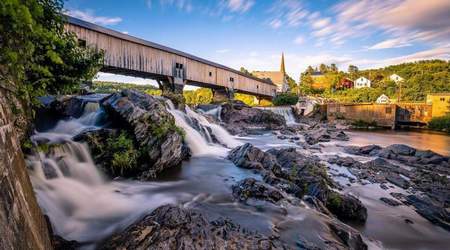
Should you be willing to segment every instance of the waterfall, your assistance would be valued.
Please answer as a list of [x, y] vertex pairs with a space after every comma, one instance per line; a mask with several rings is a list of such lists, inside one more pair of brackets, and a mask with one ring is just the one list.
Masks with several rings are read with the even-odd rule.
[[87, 145], [72, 140], [73, 135], [82, 128], [95, 127], [95, 119], [91, 117], [102, 114], [100, 110], [88, 107], [80, 118], [61, 121], [55, 128], [43, 133], [37, 133], [30, 138], [36, 144], [44, 142], [50, 145], [45, 152], [35, 152], [27, 157], [26, 161], [29, 171], [29, 175], [39, 203], [44, 213], [48, 215], [55, 233], [69, 240], [75, 240], [86, 243], [97, 242], [117, 230], [127, 226], [144, 214], [161, 205], [169, 203], [175, 203], [176, 197], [168, 196], [157, 190], [175, 183], [143, 183], [128, 181], [108, 181], [94, 163]]
[[[176, 125], [184, 129], [186, 133], [186, 141], [194, 155], [214, 154], [223, 155], [227, 152], [227, 149], [223, 147], [232, 148], [242, 144], [238, 141], [221, 126], [210, 122], [202, 115], [194, 111], [187, 106], [186, 107], [186, 112], [183, 112], [175, 108], [173, 104], [170, 100], [166, 100], [168, 111], [174, 116]], [[221, 145], [214, 143], [214, 137]]]
[[295, 124], [297, 123], [291, 108], [290, 106], [286, 106], [282, 107], [258, 107], [258, 108], [271, 111], [277, 114], [282, 115], [285, 119], [287, 124]]

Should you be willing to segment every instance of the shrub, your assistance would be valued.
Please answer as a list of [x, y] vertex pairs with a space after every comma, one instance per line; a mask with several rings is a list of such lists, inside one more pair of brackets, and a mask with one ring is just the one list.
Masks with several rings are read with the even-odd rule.
[[133, 140], [124, 132], [121, 132], [119, 136], [115, 137], [108, 137], [106, 145], [107, 145], [106, 150], [111, 153], [112, 157], [111, 164], [111, 170], [114, 174], [118, 174], [122, 175], [128, 170], [132, 169], [137, 166], [138, 151], [135, 149]]
[[445, 116], [432, 118], [428, 125], [429, 128], [434, 130], [445, 131], [448, 133], [450, 133], [450, 114], [446, 115]]
[[273, 104], [276, 106], [289, 105], [295, 105], [298, 101], [298, 97], [296, 94], [292, 93], [280, 93], [282, 94], [278, 94], [273, 100]]

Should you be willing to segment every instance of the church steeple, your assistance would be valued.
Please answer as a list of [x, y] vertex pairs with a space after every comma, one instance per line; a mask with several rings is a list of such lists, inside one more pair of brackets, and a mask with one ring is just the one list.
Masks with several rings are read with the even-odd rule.
[[283, 73], [284, 76], [286, 73], [285, 67], [284, 56], [284, 52], [282, 52], [281, 63], [280, 71]]

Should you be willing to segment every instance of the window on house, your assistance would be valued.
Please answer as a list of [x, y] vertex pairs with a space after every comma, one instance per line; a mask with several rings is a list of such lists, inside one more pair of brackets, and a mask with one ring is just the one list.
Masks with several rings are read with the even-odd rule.
[[391, 107], [387, 107], [386, 110], [386, 114], [391, 114], [392, 112], [392, 108]]
[[440, 98], [440, 101], [445, 101], [445, 98]]

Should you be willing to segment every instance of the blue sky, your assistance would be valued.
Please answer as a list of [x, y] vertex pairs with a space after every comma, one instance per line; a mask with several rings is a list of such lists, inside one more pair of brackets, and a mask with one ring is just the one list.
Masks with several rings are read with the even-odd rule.
[[[336, 63], [340, 69], [346, 70], [350, 63], [362, 68], [372, 68], [414, 60], [438, 58], [450, 60], [450, 0], [345, 0], [341, 1], [323, 0], [273, 0], [140, 0], [127, 1], [111, 0], [70, 0], [65, 3], [67, 14], [119, 31], [193, 54], [238, 69], [243, 66], [250, 70], [279, 70], [281, 52], [285, 53], [287, 72], [296, 80], [309, 64], [315, 66], [321, 63]], [[101, 74], [102, 79], [114, 80], [119, 78], [106, 74]]]

